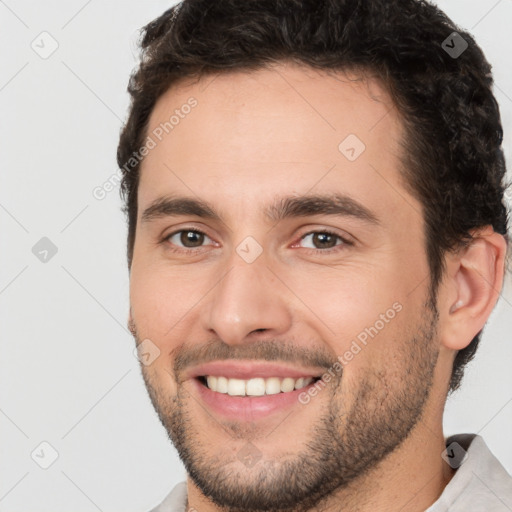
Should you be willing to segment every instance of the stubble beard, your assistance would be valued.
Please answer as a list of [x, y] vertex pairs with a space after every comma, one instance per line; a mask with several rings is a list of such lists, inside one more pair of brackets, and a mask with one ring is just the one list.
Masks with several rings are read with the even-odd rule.
[[[265, 455], [250, 469], [244, 467], [241, 462], [224, 447], [220, 446], [215, 456], [209, 455], [214, 447], [208, 444], [208, 424], [198, 425], [190, 413], [191, 398], [186, 390], [178, 384], [176, 396], [170, 397], [158, 386], [150, 368], [141, 367], [144, 380], [152, 403], [190, 477], [201, 492], [225, 512], [262, 511], [305, 512], [321, 504], [351, 483], [364, 476], [389, 454], [400, 446], [420, 420], [431, 390], [439, 349], [435, 341], [438, 313], [434, 301], [430, 297], [425, 306], [426, 313], [414, 336], [391, 346], [395, 352], [393, 358], [402, 362], [401, 368], [369, 370], [359, 377], [350, 410], [344, 410], [343, 379], [339, 378], [333, 386], [327, 387], [320, 392], [330, 394], [329, 405], [310, 430], [308, 439], [292, 457], [274, 458]], [[232, 439], [227, 435], [226, 443], [238, 441], [247, 433], [247, 442], [252, 437], [251, 429], [233, 428]], [[375, 343], [386, 343], [381, 333]], [[287, 421], [297, 421], [292, 413]], [[398, 371], [401, 379], [395, 378]]]

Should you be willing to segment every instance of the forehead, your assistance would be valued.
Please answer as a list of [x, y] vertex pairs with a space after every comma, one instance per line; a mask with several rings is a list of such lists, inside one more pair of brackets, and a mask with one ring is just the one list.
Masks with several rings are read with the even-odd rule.
[[[397, 194], [392, 188], [400, 187], [399, 158], [402, 150], [398, 144], [403, 135], [401, 121], [384, 87], [375, 79], [365, 79], [353, 72], [326, 72], [288, 63], [280, 63], [267, 68], [206, 75], [199, 79], [179, 81], [160, 97], [150, 117], [146, 134], [155, 144], [142, 161], [139, 200], [141, 207], [166, 193], [180, 192], [235, 202], [241, 207], [250, 192], [256, 197], [283, 192], [300, 194], [312, 189], [327, 191], [338, 189], [374, 191], [375, 197]], [[390, 191], [383, 187], [385, 181], [392, 184]], [[398, 207], [399, 197], [394, 197], [394, 207]]]

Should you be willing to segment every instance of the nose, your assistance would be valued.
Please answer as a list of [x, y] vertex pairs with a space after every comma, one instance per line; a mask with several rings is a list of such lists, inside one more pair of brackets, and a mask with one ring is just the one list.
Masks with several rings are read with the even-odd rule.
[[279, 336], [288, 331], [292, 322], [292, 315], [286, 299], [290, 300], [283, 284], [267, 266], [266, 260], [263, 254], [251, 263], [247, 263], [235, 253], [224, 268], [223, 276], [208, 296], [208, 301], [203, 305], [202, 318], [203, 327], [215, 335], [227, 344], [236, 345], [248, 342], [259, 337], [255, 334], [264, 330], [265, 338]]

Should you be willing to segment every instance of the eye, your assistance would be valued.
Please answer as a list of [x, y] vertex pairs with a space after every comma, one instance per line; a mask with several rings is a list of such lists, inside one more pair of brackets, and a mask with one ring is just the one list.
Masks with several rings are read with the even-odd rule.
[[[303, 241], [309, 239], [313, 246], [309, 248], [315, 252], [331, 252], [332, 250], [337, 251], [341, 249], [333, 249], [336, 247], [353, 245], [353, 242], [350, 241], [333, 232], [326, 230], [322, 230], [318, 231], [312, 231], [303, 235], [300, 240]], [[340, 241], [340, 243], [336, 242]]]
[[[203, 247], [206, 239], [213, 241], [207, 234], [197, 228], [189, 229], [185, 228], [174, 232], [164, 237], [162, 242], [168, 243], [171, 250], [175, 252], [188, 253], [192, 253]], [[299, 243], [309, 239], [313, 246], [305, 248], [316, 253], [336, 252], [343, 249], [343, 247], [355, 245], [352, 242], [341, 236], [336, 233], [326, 230], [318, 230], [309, 232], [301, 236], [300, 241], [291, 247], [296, 247]]]
[[[167, 235], [163, 240], [163, 242], [170, 242], [172, 250], [179, 252], [189, 252], [195, 249], [202, 247], [205, 240], [205, 238], [212, 241], [205, 233], [197, 229], [188, 229], [186, 228]], [[180, 246], [184, 249], [179, 249]], [[177, 249], [173, 246], [179, 247]]]

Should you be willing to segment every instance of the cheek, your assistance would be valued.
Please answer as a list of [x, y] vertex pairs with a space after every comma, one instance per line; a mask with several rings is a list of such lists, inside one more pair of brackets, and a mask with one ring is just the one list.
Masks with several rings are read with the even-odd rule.
[[172, 278], [154, 268], [146, 268], [143, 273], [135, 264], [132, 268], [130, 283], [130, 300], [132, 315], [141, 341], [148, 339], [158, 347], [160, 354], [150, 365], [142, 366], [142, 371], [155, 400], [160, 400], [164, 397], [174, 396], [178, 393], [173, 370], [173, 353], [186, 339], [185, 331], [187, 319], [187, 315], [193, 314], [193, 305], [198, 302], [194, 297], [190, 285]]
[[291, 290], [295, 292], [298, 298], [297, 304], [302, 304], [300, 313], [319, 325], [323, 325], [330, 338], [335, 337], [345, 338], [353, 336], [366, 327], [375, 323], [379, 318], [379, 314], [384, 312], [390, 308], [401, 294], [395, 290], [391, 290], [381, 277], [389, 270], [364, 268], [360, 266], [350, 268], [346, 266], [337, 268], [319, 268], [297, 272], [290, 272], [286, 280]]
[[184, 273], [171, 272], [167, 270], [154, 267], [144, 269], [134, 265], [131, 272], [130, 281], [130, 301], [132, 314], [140, 335], [152, 339], [156, 344], [161, 344], [163, 340], [171, 341], [178, 338], [181, 325], [186, 323], [187, 315], [193, 314], [194, 306], [204, 294], [198, 285], [199, 280]]
[[295, 301], [298, 309], [294, 312], [298, 322], [319, 335], [337, 357], [341, 357], [344, 370], [348, 375], [360, 373], [360, 368], [385, 364], [389, 353], [401, 341], [407, 328], [407, 317], [412, 318], [406, 311], [412, 304], [407, 295], [407, 285], [400, 277], [398, 271], [394, 274], [387, 268], [346, 268], [340, 269], [317, 269], [313, 271], [290, 273], [286, 281], [297, 294], [301, 301]]

